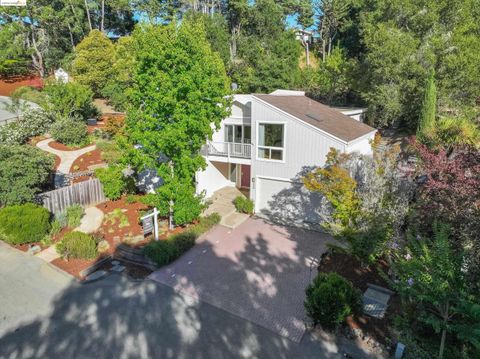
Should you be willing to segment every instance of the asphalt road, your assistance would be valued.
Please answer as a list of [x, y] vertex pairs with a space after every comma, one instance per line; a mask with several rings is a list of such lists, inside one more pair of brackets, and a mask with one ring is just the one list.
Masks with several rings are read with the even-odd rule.
[[299, 344], [293, 342], [270, 331], [215, 307], [176, 292], [172, 288], [150, 281], [134, 281], [116, 274], [98, 282], [82, 285], [37, 259], [0, 244], [0, 358], [63, 358], [275, 358], [310, 358], [325, 359], [342, 358], [345, 351], [351, 353], [353, 358], [374, 358], [367, 355], [353, 343], [338, 342], [334, 336], [324, 336], [317, 338], [307, 333]]

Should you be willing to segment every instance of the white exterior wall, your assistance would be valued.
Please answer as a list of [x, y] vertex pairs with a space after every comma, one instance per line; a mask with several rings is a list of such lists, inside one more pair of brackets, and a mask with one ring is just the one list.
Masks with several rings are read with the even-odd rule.
[[[324, 214], [325, 201], [317, 194], [306, 191], [300, 178], [312, 168], [325, 165], [326, 156], [332, 147], [342, 151], [346, 151], [346, 144], [314, 127], [307, 124], [255, 98], [252, 102], [252, 141], [254, 145], [252, 151], [252, 178], [254, 182], [251, 187], [250, 196], [255, 202], [255, 210], [258, 215], [268, 217], [278, 222], [300, 225], [308, 225], [312, 223], [321, 223]], [[258, 124], [264, 122], [283, 123], [285, 134], [284, 161], [265, 160], [257, 158], [258, 151], [257, 142]]]
[[232, 111], [230, 116], [222, 121], [220, 129], [213, 134], [212, 139], [213, 142], [225, 142], [225, 135], [224, 126], [231, 124], [239, 124], [237, 125], [246, 124], [251, 124], [251, 102], [245, 105], [235, 100], [232, 105]]
[[361, 154], [365, 155], [372, 154], [371, 141], [374, 139], [376, 131], [366, 135], [361, 138], [349, 143], [346, 149], [346, 152], [350, 153], [354, 152], [358, 152]]
[[207, 165], [205, 170], [201, 172], [197, 172], [196, 179], [196, 190], [197, 194], [204, 193], [206, 198], [208, 198], [212, 196], [214, 192], [224, 187], [231, 186], [235, 186], [235, 183], [228, 180], [228, 163], [213, 163], [206, 159]]

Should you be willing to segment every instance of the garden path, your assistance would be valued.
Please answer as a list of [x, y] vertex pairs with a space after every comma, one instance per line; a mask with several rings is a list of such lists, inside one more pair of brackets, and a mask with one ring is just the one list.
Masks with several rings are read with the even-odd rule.
[[225, 187], [217, 191], [216, 191], [210, 199], [211, 203], [207, 209], [202, 213], [206, 216], [213, 213], [217, 213], [221, 216], [221, 220], [220, 224], [224, 226], [232, 229], [237, 227], [248, 219], [250, 216], [246, 214], [237, 212], [235, 206], [233, 202], [236, 197], [245, 195], [239, 190], [235, 187]]
[[96, 146], [94, 145], [83, 148], [78, 150], [68, 151], [63, 151], [55, 149], [49, 146], [49, 143], [53, 141], [52, 138], [40, 141], [35, 145], [44, 151], [54, 154], [60, 158], [60, 164], [56, 172], [54, 181], [55, 185], [55, 188], [65, 187], [65, 175], [70, 173], [70, 169], [74, 161], [79, 157], [84, 154], [95, 150]]

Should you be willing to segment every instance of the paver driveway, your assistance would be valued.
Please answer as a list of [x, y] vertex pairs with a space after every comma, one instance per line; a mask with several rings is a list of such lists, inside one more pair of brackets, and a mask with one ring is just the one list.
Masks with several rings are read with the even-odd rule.
[[273, 331], [296, 342], [300, 341], [305, 331], [304, 324], [305, 314], [303, 306], [305, 288], [316, 273], [314, 268], [311, 273], [311, 258], [320, 258], [330, 237], [321, 233], [272, 225], [260, 219], [250, 219], [232, 231], [219, 225], [200, 239], [196, 246], [177, 261], [153, 273], [149, 278], [167, 285], [179, 291], [218, 307]]

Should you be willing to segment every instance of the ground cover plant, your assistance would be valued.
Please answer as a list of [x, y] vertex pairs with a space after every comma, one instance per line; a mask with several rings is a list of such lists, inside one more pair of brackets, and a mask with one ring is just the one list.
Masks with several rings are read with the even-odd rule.
[[73, 228], [80, 226], [81, 222], [81, 220], [85, 212], [82, 206], [76, 204], [67, 208], [65, 212], [68, 227]]
[[145, 255], [154, 261], [157, 265], [162, 266], [172, 262], [178, 258], [188, 250], [195, 245], [195, 242], [198, 237], [209, 230], [214, 226], [220, 222], [220, 216], [215, 213], [209, 216], [200, 218], [198, 223], [190, 227], [184, 232], [172, 235], [165, 240], [155, 241], [150, 242], [144, 249]]
[[253, 201], [243, 196], [237, 196], [234, 200], [234, 204], [237, 211], [243, 213], [249, 214], [253, 214], [254, 210], [254, 205]]
[[44, 238], [49, 232], [51, 227], [50, 220], [51, 215], [48, 210], [35, 204], [27, 203], [28, 204], [8, 206], [0, 210], [0, 239], [1, 239], [10, 244], [22, 244], [38, 242]]

